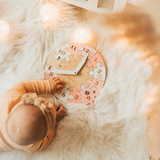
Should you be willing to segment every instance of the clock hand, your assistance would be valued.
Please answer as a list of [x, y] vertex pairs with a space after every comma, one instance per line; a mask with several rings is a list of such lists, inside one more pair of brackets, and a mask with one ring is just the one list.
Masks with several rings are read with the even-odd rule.
[[63, 74], [76, 75], [76, 72], [75, 71], [67, 70], [50, 70], [51, 72], [59, 74]]
[[77, 74], [83, 66], [86, 61], [87, 57], [88, 56], [84, 57], [83, 57], [81, 62], [80, 62], [74, 71], [68, 70], [57, 70], [59, 69], [55, 70], [51, 70], [49, 71], [55, 73], [60, 74], [64, 74], [73, 75], [77, 75]]
[[85, 63], [87, 59], [88, 56], [84, 56], [86, 57], [83, 57], [81, 61], [78, 65], [75, 70], [76, 74], [78, 74], [78, 73]]

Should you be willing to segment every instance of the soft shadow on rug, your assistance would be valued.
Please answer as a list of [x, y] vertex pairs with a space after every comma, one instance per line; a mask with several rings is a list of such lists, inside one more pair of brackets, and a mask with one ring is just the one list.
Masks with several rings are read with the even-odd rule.
[[54, 1], [60, 13], [58, 19], [53, 22], [48, 30], [40, 21], [39, 12], [39, 8], [43, 1], [35, 0], [30, 0], [26, 1], [20, 0], [1, 0], [2, 5], [0, 17], [8, 21], [12, 24], [21, 24], [20, 28], [11, 28], [11, 35], [5, 43], [1, 44], [0, 57], [0, 96], [2, 96], [3, 92], [11, 87], [19, 81], [23, 80], [43, 79], [44, 66], [47, 59], [54, 49], [73, 40], [73, 33], [78, 25], [87, 23], [86, 27], [90, 30], [93, 35], [92, 40], [88, 45], [90, 45], [103, 55], [108, 70], [105, 84], [99, 96], [96, 100], [96, 105], [94, 108], [88, 107], [83, 104], [70, 104], [56, 100], [52, 95], [46, 96], [51, 100], [55, 99], [55, 103], [63, 104], [69, 114], [59, 123], [55, 138], [47, 148], [37, 153], [32, 154], [28, 154], [22, 151], [12, 151], [0, 154], [0, 160], [29, 160], [27, 159], [36, 160], [73, 160], [122, 160], [145, 160], [149, 159], [147, 150], [145, 146], [147, 120], [142, 116], [138, 109], [145, 94], [154, 85], [148, 80], [152, 74], [152, 67], [147, 64], [147, 61], [142, 60], [141, 56], [143, 53], [123, 40], [117, 40], [114, 44], [110, 39], [116, 32], [101, 24], [105, 18], [91, 12], [68, 5], [59, 1]]

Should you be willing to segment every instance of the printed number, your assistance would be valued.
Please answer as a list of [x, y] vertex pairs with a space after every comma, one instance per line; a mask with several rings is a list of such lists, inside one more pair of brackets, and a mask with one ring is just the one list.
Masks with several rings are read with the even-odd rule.
[[100, 69], [98, 69], [97, 73], [101, 74], [102, 70]]
[[89, 53], [89, 49], [84, 48], [83, 51], [86, 51], [84, 52]]
[[71, 49], [76, 50], [76, 46], [75, 48], [73, 44], [71, 48]]
[[65, 55], [65, 52], [60, 50], [59, 49], [59, 53], [62, 53], [60, 54]]
[[52, 77], [54, 73], [52, 71], [51, 73], [50, 71], [49, 76]]
[[87, 99], [90, 100], [90, 96], [87, 96]]
[[62, 96], [65, 97], [65, 93], [63, 93]]
[[95, 85], [98, 85], [99, 83], [99, 81], [96, 81]]
[[77, 100], [79, 97], [78, 95], [77, 95], [73, 98]]
[[97, 61], [97, 58], [95, 58], [95, 61]]

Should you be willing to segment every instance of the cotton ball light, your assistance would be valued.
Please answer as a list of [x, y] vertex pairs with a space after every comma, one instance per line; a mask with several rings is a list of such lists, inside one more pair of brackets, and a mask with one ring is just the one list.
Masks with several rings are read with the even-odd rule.
[[52, 20], [56, 18], [58, 13], [57, 8], [52, 4], [47, 4], [43, 5], [43, 6], [40, 10], [40, 15], [42, 19], [42, 21], [45, 21], [43, 22], [50, 20]]
[[76, 30], [75, 30], [74, 34], [74, 38], [76, 42], [81, 43], [86, 43], [90, 40], [91, 36], [90, 32], [88, 31], [90, 30], [85, 29], [87, 28], [81, 27], [79, 28]]
[[8, 35], [10, 30], [9, 25], [4, 21], [0, 21], [0, 38], [2, 38]]

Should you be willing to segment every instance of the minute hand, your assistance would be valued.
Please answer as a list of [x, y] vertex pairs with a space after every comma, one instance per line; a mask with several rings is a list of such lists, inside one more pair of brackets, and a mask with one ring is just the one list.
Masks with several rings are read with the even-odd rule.
[[83, 66], [86, 61], [87, 57], [88, 56], [84, 57], [83, 56], [82, 60], [78, 65], [75, 70], [76, 74], [78, 73]]
[[76, 75], [75, 71], [67, 70], [51, 70], [51, 72], [59, 74], [63, 74]]

